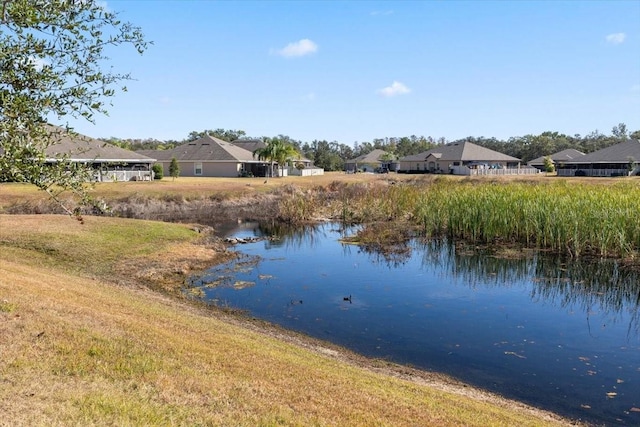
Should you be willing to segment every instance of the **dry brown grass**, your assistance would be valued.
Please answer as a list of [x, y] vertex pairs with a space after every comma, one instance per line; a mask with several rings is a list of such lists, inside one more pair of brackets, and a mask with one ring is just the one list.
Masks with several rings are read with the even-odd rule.
[[[113, 285], [115, 280], [128, 285], [138, 282], [134, 273], [126, 280], [117, 280], [123, 265], [140, 268], [137, 274], [148, 279], [144, 265], [159, 266], [171, 260], [169, 269], [153, 271], [161, 277], [171, 270], [186, 274], [214, 253], [203, 247], [199, 235], [183, 225], [160, 224], [165, 234], [156, 232], [157, 223], [109, 218], [88, 218], [84, 225], [63, 216], [0, 216], [0, 409], [2, 425], [341, 425], [446, 425], [459, 426], [567, 425], [556, 417], [434, 376], [357, 357], [335, 347], [194, 306], [141, 287]], [[197, 246], [195, 262], [189, 262], [189, 251]], [[140, 251], [134, 244], [138, 238], [142, 242]], [[90, 268], [92, 264], [111, 266]]]
[[[333, 185], [382, 182], [383, 183], [408, 181], [421, 182], [429, 182], [435, 179], [466, 180], [482, 182], [492, 181], [503, 182], [529, 181], [534, 182], [558, 182], [563, 181], [606, 185], [623, 181], [633, 182], [640, 184], [640, 177], [622, 178], [598, 178], [582, 177], [562, 178], [541, 174], [534, 176], [474, 177], [473, 178], [447, 175], [372, 174], [371, 173], [347, 174], [340, 172], [328, 172], [321, 176], [270, 178], [265, 185], [265, 178], [203, 178], [181, 177], [175, 180], [166, 179], [150, 182], [97, 183], [90, 193], [97, 198], [109, 201], [125, 200], [131, 198], [140, 197], [164, 200], [187, 200], [210, 199], [221, 200], [267, 194], [283, 187], [292, 186], [302, 190]], [[43, 212], [47, 212], [51, 203], [46, 194], [27, 184], [0, 183], [0, 213], [13, 205], [20, 204], [43, 205]]]

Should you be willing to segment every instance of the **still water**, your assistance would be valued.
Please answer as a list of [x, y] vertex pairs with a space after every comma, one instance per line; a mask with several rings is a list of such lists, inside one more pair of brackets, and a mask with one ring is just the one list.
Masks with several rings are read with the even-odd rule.
[[317, 227], [286, 233], [249, 225], [228, 232], [235, 237], [278, 236], [236, 247], [245, 255], [234, 263], [214, 267], [203, 276], [193, 279], [193, 286], [202, 288], [205, 299], [215, 304], [247, 310], [254, 316], [346, 347], [362, 354], [447, 374], [474, 385], [576, 419], [607, 425], [640, 425], [640, 279], [639, 274], [622, 270], [613, 262], [565, 262], [533, 253], [518, 259], [501, 259], [469, 251], [462, 252], [447, 244], [411, 242], [408, 252], [387, 256], [342, 243], [339, 239], [354, 232], [334, 224], [324, 224]]

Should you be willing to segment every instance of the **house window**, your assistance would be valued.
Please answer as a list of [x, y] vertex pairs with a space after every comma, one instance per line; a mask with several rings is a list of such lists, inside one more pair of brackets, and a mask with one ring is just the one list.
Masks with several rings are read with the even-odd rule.
[[203, 170], [202, 163], [195, 163], [194, 166], [194, 175], [199, 176], [201, 176], [203, 172]]

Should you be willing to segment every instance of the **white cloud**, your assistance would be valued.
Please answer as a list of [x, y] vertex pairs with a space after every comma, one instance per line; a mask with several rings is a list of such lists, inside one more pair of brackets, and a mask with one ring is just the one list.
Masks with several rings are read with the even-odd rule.
[[609, 43], [615, 45], [620, 44], [624, 42], [626, 38], [626, 34], [624, 33], [614, 33], [606, 36], [605, 38], [608, 44]]
[[378, 90], [378, 93], [385, 97], [389, 97], [406, 94], [410, 93], [411, 91], [407, 86], [400, 82], [394, 81], [391, 85], [382, 89]]
[[296, 57], [308, 55], [314, 53], [318, 50], [318, 45], [312, 41], [308, 39], [303, 39], [296, 42], [290, 43], [283, 48], [275, 51], [275, 54], [285, 57]]

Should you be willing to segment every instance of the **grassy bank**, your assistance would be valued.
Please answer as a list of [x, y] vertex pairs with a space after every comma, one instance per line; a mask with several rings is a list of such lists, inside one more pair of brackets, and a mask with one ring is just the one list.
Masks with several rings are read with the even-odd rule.
[[[115, 216], [172, 221], [211, 222], [237, 219], [272, 220], [298, 224], [324, 218], [352, 223], [379, 223], [367, 239], [384, 240], [384, 222], [405, 230], [417, 230], [426, 237], [446, 237], [473, 245], [510, 245], [547, 250], [561, 255], [636, 258], [640, 252], [640, 222], [633, 220], [640, 210], [640, 179], [572, 178], [545, 177], [470, 178], [432, 175], [404, 175], [344, 174], [333, 173], [318, 177], [291, 177], [267, 180], [252, 178], [180, 178], [176, 181], [112, 183], [98, 184], [92, 193], [96, 198], [105, 200], [113, 207]], [[57, 207], [42, 194], [24, 185], [0, 184], [0, 212], [15, 213], [54, 213]], [[392, 237], [398, 233], [391, 229], [386, 235]]]
[[264, 329], [218, 312], [195, 307], [137, 284], [171, 284], [198, 268], [213, 262], [222, 254], [203, 244], [203, 236], [187, 226], [126, 219], [86, 217], [84, 225], [65, 216], [0, 215], [0, 408], [1, 424], [18, 425], [466, 425], [566, 425], [552, 416], [432, 376], [356, 358], [336, 348]]

